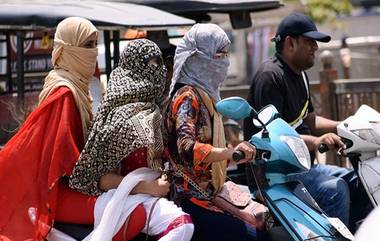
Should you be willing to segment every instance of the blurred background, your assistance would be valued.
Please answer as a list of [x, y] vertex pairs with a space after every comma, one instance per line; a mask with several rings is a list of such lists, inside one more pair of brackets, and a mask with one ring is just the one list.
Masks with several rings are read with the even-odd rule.
[[252, 77], [260, 63], [273, 55], [274, 47], [270, 40], [274, 35], [277, 26], [283, 17], [294, 11], [305, 13], [315, 20], [320, 31], [330, 34], [333, 40], [328, 43], [319, 45], [315, 66], [307, 71], [311, 80], [312, 97], [318, 113], [334, 119], [342, 119], [354, 112], [360, 104], [366, 103], [379, 110], [380, 104], [380, 0], [247, 0], [176, 0], [72, 1], [46, 1], [42, 0], [30, 1], [17, 0], [13, 1], [1, 0], [0, 5], [0, 145], [4, 144], [14, 133], [26, 117], [37, 104], [38, 94], [42, 87], [44, 78], [51, 68], [50, 55], [53, 44], [54, 28], [59, 21], [68, 16], [80, 16], [89, 18], [101, 31], [98, 44], [99, 55], [95, 81], [92, 87], [94, 103], [99, 103], [112, 68], [117, 65], [119, 55], [128, 40], [145, 37], [157, 42], [167, 57], [173, 55], [174, 47], [190, 27], [197, 22], [210, 22], [218, 24], [226, 31], [232, 42], [228, 78], [221, 90], [223, 97], [235, 95], [246, 97]]

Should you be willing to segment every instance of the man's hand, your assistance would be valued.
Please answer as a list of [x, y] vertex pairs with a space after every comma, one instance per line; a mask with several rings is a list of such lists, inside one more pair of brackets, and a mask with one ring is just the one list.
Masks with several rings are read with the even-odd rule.
[[[254, 159], [256, 154], [256, 150], [255, 146], [254, 146], [250, 143], [246, 141], [243, 141], [234, 148], [234, 151], [238, 151], [237, 150], [244, 152], [246, 158], [239, 161], [235, 163], [239, 164], [244, 163], [250, 161]], [[232, 161], [232, 156], [231, 159]]]
[[313, 145], [314, 143], [314, 150], [316, 150], [319, 146], [321, 144], [325, 144], [328, 146], [329, 150], [332, 150], [336, 148], [344, 148], [345, 146], [340, 137], [337, 135], [333, 133], [327, 133], [315, 139]]

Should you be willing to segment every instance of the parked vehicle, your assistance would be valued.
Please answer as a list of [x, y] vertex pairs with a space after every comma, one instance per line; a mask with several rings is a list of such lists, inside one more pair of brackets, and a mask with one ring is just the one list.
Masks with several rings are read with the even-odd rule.
[[380, 113], [374, 109], [366, 105], [362, 105], [355, 114], [340, 123], [337, 128], [338, 135], [346, 140], [346, 149], [342, 150], [342, 154], [348, 157], [363, 185], [374, 207], [380, 205], [380, 153], [378, 152], [380, 149]]
[[[250, 167], [256, 182], [258, 192], [269, 209], [274, 220], [271, 227], [268, 230], [273, 240], [311, 240], [320, 241], [324, 240], [333, 241], [353, 240], [353, 236], [345, 225], [337, 218], [328, 217], [318, 205], [305, 188], [302, 183], [295, 181], [289, 181], [289, 177], [309, 170], [311, 165], [310, 156], [306, 145], [295, 130], [283, 120], [277, 116], [279, 116], [277, 111], [274, 106], [270, 105], [264, 108], [258, 113], [243, 99], [239, 97], [230, 97], [217, 103], [216, 108], [223, 116], [237, 120], [249, 117], [254, 119], [255, 125], [263, 127], [262, 131], [252, 136], [250, 142], [256, 146], [257, 151], [255, 162], [250, 163]], [[244, 158], [243, 153], [235, 152], [234, 159], [238, 160]], [[282, 236], [277, 232], [282, 229]], [[284, 238], [284, 232], [287, 234]]]
[[[374, 109], [366, 105], [362, 105], [355, 114], [342, 121], [337, 127], [337, 132], [345, 144], [346, 148], [339, 151], [338, 153], [344, 157], [347, 157], [352, 165], [367, 195], [363, 198], [368, 198], [373, 207], [379, 206], [380, 202], [380, 133], [380, 113]], [[326, 152], [329, 148], [323, 144], [319, 146], [319, 150], [321, 153]]]

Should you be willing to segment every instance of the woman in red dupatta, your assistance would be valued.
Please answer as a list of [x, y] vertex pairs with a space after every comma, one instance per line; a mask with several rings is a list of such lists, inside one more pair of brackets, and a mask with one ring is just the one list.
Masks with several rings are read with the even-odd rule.
[[54, 39], [54, 48], [52, 54], [52, 63], [54, 68], [45, 79], [44, 86], [40, 96], [40, 102], [38, 108], [30, 114], [15, 136], [8, 142], [0, 153], [0, 240], [43, 240], [50, 230], [54, 220], [77, 223], [92, 224], [93, 220], [93, 213], [96, 197], [81, 194], [69, 188], [65, 178], [70, 175], [83, 147], [91, 119], [91, 103], [89, 95], [89, 82], [93, 75], [95, 69], [97, 54], [96, 44], [98, 35], [98, 31], [92, 23], [85, 19], [77, 17], [69, 17], [58, 24]]
[[54, 40], [54, 49], [52, 55], [52, 63], [54, 68], [45, 79], [44, 87], [40, 95], [40, 102], [38, 108], [32, 112], [15, 136], [8, 142], [0, 153], [0, 239], [21, 240], [29, 239], [40, 240], [46, 236], [57, 213], [56, 205], [59, 193], [63, 186], [59, 181], [61, 177], [70, 174], [84, 144], [84, 140], [91, 117], [91, 104], [88, 92], [88, 83], [93, 74], [95, 68], [97, 53], [96, 43], [98, 31], [89, 21], [81, 18], [66, 18], [57, 27]]

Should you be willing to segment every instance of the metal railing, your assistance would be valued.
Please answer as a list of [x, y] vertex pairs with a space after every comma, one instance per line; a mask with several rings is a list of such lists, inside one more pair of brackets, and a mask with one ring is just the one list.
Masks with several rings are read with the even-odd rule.
[[[331, 98], [322, 98], [320, 81], [315, 81], [310, 83], [311, 95], [312, 100], [315, 110], [318, 115], [327, 116], [337, 120], [342, 120], [355, 113], [355, 112], [362, 104], [366, 104], [379, 111], [380, 111], [380, 78], [376, 79], [343, 79], [333, 80], [330, 85]], [[225, 98], [233, 96], [239, 96], [243, 98], [247, 98], [249, 91], [249, 85], [242, 85], [244, 86], [222, 87], [221, 90], [221, 97]], [[331, 106], [330, 110], [328, 109], [324, 109], [323, 106]]]

